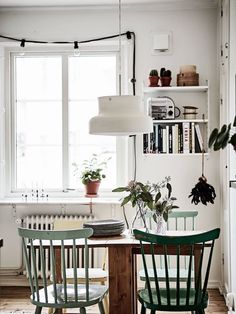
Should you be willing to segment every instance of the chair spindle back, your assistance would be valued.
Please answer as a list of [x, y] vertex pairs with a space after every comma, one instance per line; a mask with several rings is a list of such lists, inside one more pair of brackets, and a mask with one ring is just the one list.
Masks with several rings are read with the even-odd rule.
[[[77, 274], [77, 241], [80, 241], [81, 245], [84, 246], [84, 261], [83, 261], [85, 272], [86, 301], [89, 301], [89, 279], [88, 274], [89, 252], [87, 243], [87, 239], [93, 234], [93, 230], [89, 228], [59, 231], [46, 231], [18, 228], [18, 234], [22, 237], [23, 247], [23, 253], [27, 270], [29, 275], [29, 281], [32, 297], [32, 302], [39, 303], [44, 299], [43, 306], [55, 304], [59, 307], [63, 308], [64, 304], [69, 302], [71, 307], [79, 302], [78, 297], [79, 293], [78, 289]], [[69, 245], [72, 250], [73, 267], [74, 279], [73, 284], [68, 285], [66, 275], [66, 263], [65, 244]], [[48, 279], [46, 275], [46, 266], [47, 260], [45, 254], [45, 247], [50, 251], [51, 267], [51, 282], [52, 280], [51, 291], [48, 287]], [[41, 270], [37, 269], [36, 256], [37, 249], [39, 251], [41, 266]], [[40, 290], [41, 286], [43, 286], [43, 299], [42, 296], [42, 289]], [[59, 265], [61, 265], [61, 269], [58, 269]]]
[[[195, 309], [203, 302], [207, 292], [207, 287], [215, 240], [219, 237], [220, 229], [215, 229], [210, 231], [194, 235], [180, 236], [162, 236], [137, 230], [134, 230], [135, 238], [140, 241], [143, 265], [146, 279], [146, 288], [149, 298], [150, 304], [157, 303], [161, 310], [173, 310], [173, 305], [178, 310], [185, 310], [188, 306], [188, 310]], [[155, 256], [161, 255], [163, 256], [165, 272], [165, 281], [159, 281]], [[180, 274], [181, 265], [180, 260], [181, 255], [188, 257], [188, 264], [187, 266], [188, 272], [186, 281], [181, 281]], [[170, 281], [169, 276], [169, 272], [170, 266], [168, 260], [169, 255], [175, 258], [176, 264], [176, 277], [174, 281]], [[150, 280], [148, 270], [147, 257], [151, 255], [152, 264], [154, 279]], [[194, 264], [194, 273], [192, 270]]]

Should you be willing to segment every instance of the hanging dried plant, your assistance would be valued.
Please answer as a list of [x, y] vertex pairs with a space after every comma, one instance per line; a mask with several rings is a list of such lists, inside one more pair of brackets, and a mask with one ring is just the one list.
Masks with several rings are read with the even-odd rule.
[[[188, 196], [192, 198], [191, 203], [193, 203], [196, 205], [201, 202], [202, 204], [207, 205], [207, 203], [209, 203], [214, 204], [214, 200], [216, 196], [215, 190], [214, 187], [207, 183], [207, 179], [204, 175], [204, 164], [205, 160], [204, 149], [204, 141], [203, 139], [202, 145], [203, 149], [202, 150], [202, 175], [199, 179], [198, 182], [192, 190], [190, 195]], [[209, 140], [212, 144], [215, 141], [216, 131], [214, 133]], [[217, 133], [218, 135], [218, 130]]]
[[207, 205], [207, 203], [211, 203], [214, 204], [214, 200], [216, 196], [215, 190], [213, 186], [209, 185], [207, 182], [207, 180], [203, 174], [199, 179], [199, 181], [192, 190], [190, 195], [188, 196], [191, 197], [192, 197], [191, 203], [193, 203], [196, 205], [201, 202], [202, 204]]

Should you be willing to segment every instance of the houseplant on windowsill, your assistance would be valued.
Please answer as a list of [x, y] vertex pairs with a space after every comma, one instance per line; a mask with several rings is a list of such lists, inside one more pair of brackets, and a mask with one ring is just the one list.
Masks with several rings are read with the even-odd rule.
[[[176, 198], [171, 196], [172, 192], [172, 187], [170, 183], [170, 177], [165, 177], [165, 179], [158, 183], [149, 183], [144, 184], [140, 182], [131, 181], [128, 186], [114, 189], [113, 192], [128, 192], [129, 194], [123, 198], [121, 205], [123, 208], [125, 219], [126, 217], [124, 207], [126, 204], [130, 202], [132, 206], [136, 208], [136, 213], [133, 220], [131, 224], [131, 231], [134, 227], [134, 224], [137, 218], [140, 218], [143, 223], [143, 225], [148, 231], [148, 227], [146, 222], [146, 218], [152, 218], [156, 226], [155, 231], [160, 234], [164, 234], [166, 231], [166, 223], [168, 219], [168, 216], [172, 209], [179, 207], [173, 204]], [[129, 225], [126, 218], [127, 229]]]
[[[95, 197], [98, 195], [99, 185], [100, 187], [101, 180], [105, 178], [104, 170], [105, 170], [107, 166], [107, 162], [112, 158], [110, 157], [102, 159], [102, 155], [105, 153], [103, 153], [99, 155], [97, 154], [93, 154], [91, 158], [86, 160], [81, 164], [84, 169], [80, 175], [80, 178], [85, 186], [86, 194], [86, 196]], [[74, 168], [75, 166], [74, 175], [78, 176], [80, 170], [78, 165], [77, 163], [73, 163]]]

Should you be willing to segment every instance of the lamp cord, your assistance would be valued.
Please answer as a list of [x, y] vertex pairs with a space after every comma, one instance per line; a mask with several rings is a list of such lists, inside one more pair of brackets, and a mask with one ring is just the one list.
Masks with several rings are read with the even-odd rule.
[[119, 14], [118, 20], [119, 22], [118, 28], [119, 30], [119, 54], [118, 58], [119, 58], [118, 62], [119, 66], [119, 96], [121, 96], [122, 84], [122, 77], [121, 72], [122, 74], [121, 63], [121, 0], [119, 0], [118, 10]]
[[136, 135], [133, 135], [133, 142], [134, 158], [134, 181], [136, 181], [137, 169], [137, 159], [136, 144]]

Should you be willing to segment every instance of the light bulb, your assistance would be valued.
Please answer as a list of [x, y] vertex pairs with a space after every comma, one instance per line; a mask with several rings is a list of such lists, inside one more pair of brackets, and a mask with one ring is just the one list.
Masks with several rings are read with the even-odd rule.
[[22, 39], [20, 45], [20, 55], [23, 56], [25, 55], [25, 48], [24, 50], [25, 46], [25, 39]]
[[78, 41], [74, 41], [74, 56], [79, 56], [80, 54], [79, 46], [78, 45]]

